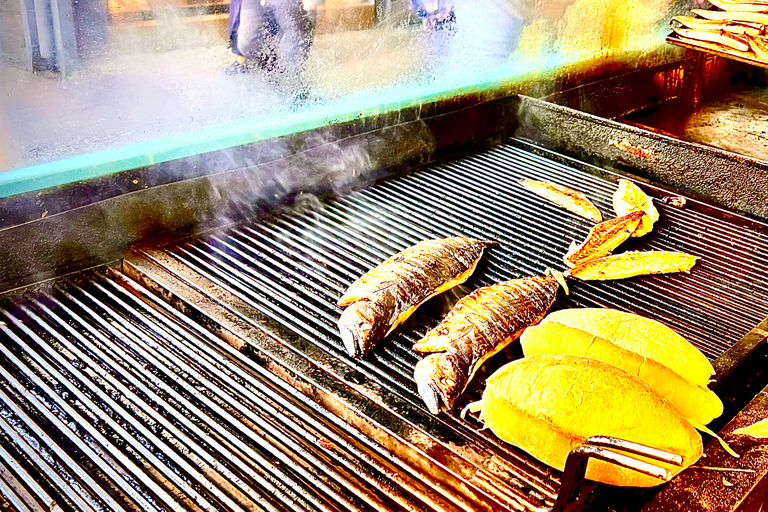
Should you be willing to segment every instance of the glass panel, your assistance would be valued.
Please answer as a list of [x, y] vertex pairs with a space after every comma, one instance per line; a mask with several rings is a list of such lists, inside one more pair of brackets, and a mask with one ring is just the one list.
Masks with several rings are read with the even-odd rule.
[[54, 173], [60, 169], [110, 163], [109, 173], [138, 164], [160, 153], [163, 159], [203, 150], [225, 137], [230, 145], [273, 134], [310, 127], [371, 112], [378, 112], [464, 92], [501, 87], [540, 95], [557, 89], [563, 79], [656, 64], [678, 57], [679, 50], [663, 43], [671, 16], [684, 13], [696, 2], [665, 0], [276, 0], [177, 0], [0, 0], [0, 169], [7, 170], [49, 163], [33, 172]]

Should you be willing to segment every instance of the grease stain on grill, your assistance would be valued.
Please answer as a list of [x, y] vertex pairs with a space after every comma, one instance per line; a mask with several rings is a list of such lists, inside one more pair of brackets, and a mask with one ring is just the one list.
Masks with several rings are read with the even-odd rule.
[[352, 370], [345, 373], [343, 379], [354, 384], [361, 385], [366, 384], [367, 380], [366, 376], [362, 373], [356, 370]]

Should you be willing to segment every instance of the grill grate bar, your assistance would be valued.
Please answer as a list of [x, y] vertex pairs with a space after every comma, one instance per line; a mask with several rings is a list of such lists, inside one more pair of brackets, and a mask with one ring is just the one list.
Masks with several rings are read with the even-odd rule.
[[[133, 358], [113, 343], [108, 345], [109, 340], [97, 333], [95, 337], [106, 347], [112, 346], [109, 351], [121, 358], [111, 359], [108, 355], [73, 330], [69, 330], [70, 334], [102, 362], [97, 362], [74, 346], [61, 339], [70, 352], [77, 354], [81, 361], [85, 361], [92, 370], [99, 373], [101, 378], [111, 387], [128, 398], [140, 391], [148, 399], [146, 403], [140, 400], [132, 400], [131, 407], [138, 409], [137, 414], [144, 416], [145, 421], [152, 421], [158, 431], [162, 427], [162, 435], [180, 451], [194, 454], [193, 458], [205, 469], [207, 474], [213, 477], [219, 472], [223, 472], [227, 481], [234, 482], [237, 487], [244, 487], [243, 483], [216, 460], [200, 446], [195, 444], [188, 436], [166, 418], [164, 414], [154, 410], [149, 403], [161, 404], [170, 396], [179, 401], [172, 388], [157, 381], [153, 384], [159, 388], [157, 393], [145, 385], [137, 371], [137, 367], [145, 372], [144, 365], [155, 363], [150, 359], [145, 359], [146, 363]], [[166, 408], [164, 413], [173, 418], [183, 428], [202, 439], [208, 437], [197, 427], [184, 416], [175, 415]], [[287, 501], [290, 497], [282, 493], [279, 488], [259, 477], [255, 474], [246, 470], [264, 488]], [[208, 441], [216, 453], [227, 454], [227, 450], [212, 437]], [[99, 368], [108, 368], [113, 372], [126, 375], [122, 382], [105, 371], [99, 372]], [[131, 366], [133, 370], [127, 377], [124, 369], [114, 362], [117, 359]], [[38, 305], [49, 317], [56, 318], [55, 314], [44, 306]], [[263, 502], [263, 498], [255, 496], [253, 489], [247, 489], [248, 494], [257, 501]], [[229, 453], [226, 459], [237, 461], [233, 454]], [[62, 326], [67, 325], [59, 318], [57, 322]], [[249, 500], [240, 494], [240, 499], [244, 501]], [[265, 506], [269, 510], [278, 510], [274, 507]], [[66, 306], [60, 305], [61, 309], [66, 311]], [[162, 398], [158, 393], [163, 393], [166, 398]], [[223, 477], [214, 480], [225, 481]], [[291, 500], [295, 500], [296, 496], [290, 496]], [[249, 456], [257, 457], [253, 452]], [[134, 342], [133, 346], [137, 346], [138, 342]]]
[[[583, 190], [604, 212], [612, 212], [611, 197], [616, 184], [506, 145], [475, 156], [389, 180], [368, 189], [328, 203], [320, 209], [283, 213], [176, 247], [168, 246], [166, 253], [296, 335], [310, 340], [325, 352], [372, 379], [408, 406], [424, 411], [412, 381], [413, 367], [420, 357], [410, 350], [411, 344], [438, 322], [441, 309], [457, 299], [458, 293], [437, 299], [420, 311], [364, 361], [347, 358], [337, 335], [335, 298], [357, 277], [389, 256], [425, 238], [459, 235], [502, 241], [502, 246], [489, 251], [465, 289], [542, 272], [547, 267], [563, 268], [562, 257], [570, 240], [583, 240], [592, 224], [522, 189], [516, 182], [522, 177], [546, 179]], [[766, 248], [758, 235], [702, 212], [659, 205], [663, 215], [654, 233], [627, 244], [629, 248], [682, 250], [705, 256], [690, 275], [655, 276], [615, 282], [573, 282], [573, 295], [559, 298], [554, 309], [570, 306], [613, 307], [652, 316], [672, 326], [714, 359], [765, 316], [754, 297], [766, 295], [758, 284], [740, 277], [743, 267], [760, 269], [765, 265], [754, 257]], [[448, 415], [436, 418], [437, 425], [479, 444], [505, 460], [525, 462], [527, 456], [488, 435], [476, 432], [477, 424]], [[738, 249], [732, 258], [724, 258], [730, 240], [757, 242], [755, 250]], [[707, 232], [722, 233], [723, 239], [711, 244], [701, 234]], [[530, 481], [546, 482], [546, 476], [533, 472]]]
[[49, 511], [56, 505], [49, 493], [44, 490], [37, 479], [30, 477], [29, 473], [20, 465], [17, 459], [11, 456], [4, 446], [0, 445], [0, 484], [2, 488], [0, 492], [0, 499], [7, 499], [14, 508], [21, 510], [31, 510]]
[[[284, 453], [270, 446], [262, 437], [226, 412], [221, 401], [217, 402], [197, 390], [202, 387], [212, 394], [219, 390], [218, 386], [204, 380], [189, 363], [177, 359], [160, 345], [155, 344], [152, 353], [146, 342], [137, 336], [131, 336], [126, 328], [122, 334], [138, 349], [138, 353], [151, 365], [169, 375], [182, 374], [186, 378], [196, 380], [196, 387], [176, 378], [176, 383], [179, 387], [195, 397], [200, 405], [193, 403], [168, 386], [163, 386], [163, 390], [180, 402], [200, 421], [206, 421], [212, 432], [221, 431], [223, 426], [233, 429], [235, 436], [226, 436], [225, 441], [250, 460], [259, 456], [258, 452], [249, 448], [241, 439], [246, 439], [285, 467], [290, 467], [304, 479], [336, 499], [341, 506], [352, 511], [359, 508], [309, 472], [314, 468], [321, 468], [320, 461], [310, 456], [308, 461], [290, 457]], [[316, 508], [320, 510], [334, 510], [336, 506], [332, 507], [307, 493], [299, 499], [295, 496], [289, 501], [297, 501], [296, 509]], [[242, 406], [245, 396], [235, 395], [227, 398], [232, 401], [231, 407], [244, 418], [248, 418], [256, 411], [269, 407], [265, 401], [249, 410]], [[304, 451], [276, 428], [273, 430], [265, 429], [288, 448], [300, 452]], [[274, 482], [272, 488], [283, 488], [283, 494], [288, 490], [285, 482]], [[206, 410], [210, 411], [216, 418], [206, 419]], [[275, 473], [274, 462], [265, 469]], [[98, 304], [98, 299], [85, 293], [91, 301]], [[261, 417], [261, 421], [269, 421], [266, 414]], [[188, 359], [186, 353], [183, 358]]]
[[[25, 436], [20, 435], [5, 418], [0, 417], [0, 428], [14, 446], [21, 449], [26, 457], [36, 466], [41, 469], [51, 483], [63, 491], [67, 502], [85, 511], [106, 510], [92, 502], [92, 498], [86, 494], [76, 479], [75, 473], [80, 477], [84, 475], [68, 471], [74, 466], [67, 464], [66, 469], [61, 467], [53, 457], [60, 455], [61, 450], [48, 440], [45, 435], [41, 436], [39, 430], [30, 435], [30, 431], [34, 425], [24, 413], [13, 403], [5, 392], [0, 391], [0, 399], [16, 421], [24, 424]], [[34, 441], [45, 443], [40, 452], [35, 451]], [[44, 491], [36, 485], [36, 494], [45, 496]], [[9, 455], [4, 449], [2, 454], [6, 460]], [[23, 476], [25, 471], [15, 464]], [[34, 483], [27, 477], [28, 485]]]
[[[37, 341], [42, 353], [51, 359], [50, 363], [40, 355], [31, 352], [31, 348], [25, 342], [22, 346], [31, 354], [33, 359], [66, 389], [66, 393], [71, 393], [100, 421], [107, 425], [123, 439], [128, 447], [157, 469], [161, 475], [186, 495], [200, 509], [214, 511], [218, 509], [215, 501], [198, 491], [199, 484], [218, 501], [232, 510], [239, 511], [244, 509], [222, 492], [199, 470], [183, 459], [175, 458], [175, 451], [148, 427], [137, 421], [131, 421], [130, 413], [111, 396], [110, 390], [102, 391], [72, 364], [46, 344], [23, 324], [9, 314], [5, 315], [32, 339]], [[151, 464], [155, 459], [175, 461], [175, 464]], [[101, 407], [94, 402], [96, 396], [102, 403]], [[191, 480], [195, 480], [198, 485], [192, 485]], [[148, 448], [147, 443], [150, 443], [153, 449]]]
[[[386, 452], [382, 452], [374, 442], [359, 431], [340, 420], [337, 416], [330, 415], [316, 403], [297, 393], [295, 388], [285, 381], [268, 372], [238, 351], [192, 322], [165, 303], [152, 297], [153, 304], [192, 329], [201, 336], [207, 338], [240, 365], [257, 375], [281, 391], [299, 396], [301, 400], [301, 408], [275, 394], [270, 395], [279, 409], [288, 412], [291, 416], [300, 418], [317, 432], [334, 443], [334, 447], [343, 447], [352, 452], [361, 460], [374, 467], [383, 475], [392, 475], [396, 468], [407, 472], [411, 470], [396, 457]], [[157, 316], [157, 313], [111, 281], [106, 281], [117, 293], [127, 295], [127, 299], [133, 299], [137, 308], [144, 309], [148, 315]], [[392, 487], [388, 485], [386, 497], [398, 501], [401, 506], [408, 509], [414, 508]], [[193, 352], [202, 348], [207, 357], [205, 362], [214, 367], [216, 356], [202, 346], [187, 346]], [[246, 381], [252, 376], [237, 366], [232, 366], [228, 369], [233, 372], [233, 377]], [[398, 483], [411, 490], [417, 495], [425, 490], [403, 479], [397, 479]], [[122, 275], [134, 288], [141, 289], [141, 286]], [[379, 461], [371, 454], [384, 455], [386, 460]], [[436, 508], [440, 504], [432, 499], [432, 506]], [[243, 396], [247, 396], [252, 392], [243, 390]], [[383, 486], [382, 482], [376, 481], [377, 486]]]
[[[40, 400], [48, 401], [60, 411], [67, 415], [70, 424], [65, 423], [56, 415], [50, 415], [45, 418], [55, 425], [63, 435], [67, 435], [67, 440], [79, 448], [88, 448], [78, 441], [82, 436], [81, 432], [86, 433], [108, 451], [110, 456], [116, 459], [143, 483], [152, 494], [160, 497], [172, 509], [176, 509], [174, 500], [156, 485], [128, 458], [121, 453], [97, 430], [92, 425], [90, 419], [84, 418], [79, 414], [64, 400], [55, 393], [51, 388], [36, 377], [35, 373], [25, 365], [3, 345], [0, 345], [0, 352], [12, 366], [22, 374], [28, 382], [35, 382], [37, 388], [44, 394], [41, 398], [36, 394], [31, 398], [27, 392], [27, 387], [20, 383], [6, 371], [5, 366], [0, 365], [0, 375], [19, 393], [28, 396], [35, 406], [37, 410], [46, 412], [50, 409]], [[0, 330], [27, 353], [28, 347], [16, 334], [0, 324]], [[135, 502], [146, 505], [145, 511], [156, 507], [151, 506], [152, 500], [133, 493], [128, 488], [127, 493]], [[108, 462], [100, 469], [112, 477], [114, 482], [121, 482], [122, 478], [114, 472], [111, 464]], [[77, 426], [71, 426], [73, 421], [77, 421]], [[5, 312], [4, 317], [10, 319], [9, 315]], [[93, 460], [98, 460], [98, 454]]]
[[[329, 470], [326, 463], [305, 450], [307, 446], [315, 443], [317, 434], [302, 431], [302, 427], [281, 411], [290, 410], [291, 416], [301, 418], [304, 425], [318, 427], [317, 423], [291, 404], [284, 402], [279, 405], [271, 405], [269, 400], [264, 396], [239, 384], [218, 370], [215, 361], [208, 359], [202, 359], [200, 366], [216, 376], [220, 382], [233, 392], [232, 396], [222, 395], [223, 400], [232, 400], [232, 407], [245, 416], [257, 410], [263, 417], [262, 421], [281, 424], [273, 424], [269, 430], [280, 439], [284, 446], [299, 453], [305, 452], [306, 464], [309, 471]], [[345, 440], [327, 429], [322, 429], [323, 439], [332, 441], [336, 449], [328, 451], [331, 467], [340, 470], [354, 463], [355, 457], [349, 455], [340, 448], [344, 448], [355, 451]], [[365, 495], [353, 480], [349, 479], [349, 474], [345, 471], [334, 477], [344, 485], [344, 489], [356, 489], [355, 495]], [[323, 489], [336, 501], [349, 509], [353, 506], [346, 498], [347, 493], [339, 494], [338, 489], [331, 493], [329, 489]], [[185, 345], [182, 339], [173, 337], [171, 346], [177, 347]], [[189, 345], [182, 356], [189, 359], [195, 349]], [[297, 438], [299, 442], [284, 438], [278, 433], [282, 430], [292, 437]], [[312, 486], [323, 487], [322, 482], [318, 483], [314, 477], [310, 477]], [[111, 299], [115, 301], [120, 300], [96, 284]], [[217, 391], [216, 383], [207, 382], [209, 389]], [[204, 382], [206, 378], [198, 374], [193, 376], [200, 382]], [[178, 359], [171, 364], [179, 365], [184, 363]], [[241, 405], [248, 402], [250, 411]], [[305, 446], [299, 445], [302, 440]], [[194, 367], [190, 366], [190, 374]], [[360, 456], [359, 452], [353, 456]], [[362, 466], [355, 469], [361, 470]], [[246, 374], [241, 377], [247, 378]]]

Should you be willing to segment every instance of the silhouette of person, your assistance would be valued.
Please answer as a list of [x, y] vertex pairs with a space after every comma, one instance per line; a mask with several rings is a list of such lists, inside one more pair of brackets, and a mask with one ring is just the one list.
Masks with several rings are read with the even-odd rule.
[[231, 49], [237, 60], [224, 71], [228, 74], [250, 73], [260, 70], [266, 72], [270, 79], [284, 85], [295, 86], [300, 83], [314, 35], [316, 20], [315, 4], [321, 2], [316, 0], [231, 0], [229, 18], [229, 33]]

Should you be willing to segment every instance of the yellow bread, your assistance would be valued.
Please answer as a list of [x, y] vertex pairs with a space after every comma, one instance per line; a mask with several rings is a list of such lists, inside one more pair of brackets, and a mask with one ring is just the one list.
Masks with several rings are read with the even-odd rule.
[[[612, 436], [681, 455], [686, 467], [695, 462], [702, 453], [701, 436], [670, 404], [642, 382], [620, 369], [598, 361], [571, 356], [533, 356], [508, 363], [489, 378], [480, 404], [481, 418], [498, 437], [524, 450], [550, 466], [563, 470], [569, 452], [594, 435]], [[590, 460], [586, 478], [614, 485], [649, 487], [664, 483], [653, 477], [597, 460]], [[682, 468], [653, 462], [668, 469], [671, 477]]]
[[569, 355], [589, 358], [606, 363], [621, 369], [641, 380], [667, 400], [685, 417], [697, 424], [705, 425], [723, 413], [723, 405], [719, 398], [710, 390], [693, 384], [662, 364], [646, 358], [639, 354], [616, 345], [605, 339], [582, 330], [566, 326], [553, 321], [549, 321], [525, 330], [520, 339], [525, 356], [542, 355]]
[[707, 359], [697, 348], [666, 326], [654, 320], [611, 309], [598, 308], [562, 309], [548, 315], [541, 322], [553, 321], [563, 325], [579, 329], [608, 340], [613, 344], [665, 366], [696, 386], [706, 387], [715, 370]]

